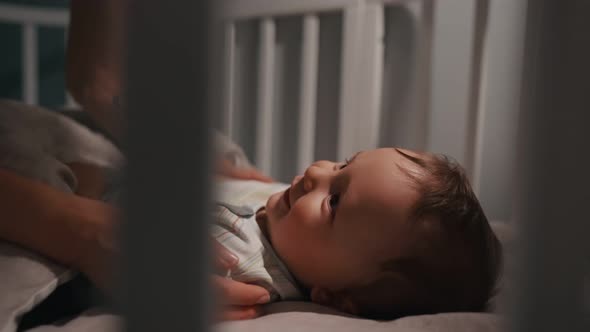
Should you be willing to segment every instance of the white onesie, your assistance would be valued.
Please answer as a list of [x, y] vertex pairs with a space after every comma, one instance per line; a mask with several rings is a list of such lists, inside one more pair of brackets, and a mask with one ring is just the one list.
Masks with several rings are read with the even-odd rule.
[[301, 300], [303, 296], [296, 281], [277, 255], [269, 242], [262, 233], [255, 219], [255, 211], [264, 206], [269, 196], [288, 187], [287, 185], [277, 183], [269, 184], [256, 181], [234, 180], [223, 180], [216, 183], [218, 202], [214, 212], [211, 233], [214, 238], [238, 257], [239, 264], [228, 273], [228, 277], [238, 281], [256, 284], [266, 288], [271, 293], [271, 301], [286, 300]]

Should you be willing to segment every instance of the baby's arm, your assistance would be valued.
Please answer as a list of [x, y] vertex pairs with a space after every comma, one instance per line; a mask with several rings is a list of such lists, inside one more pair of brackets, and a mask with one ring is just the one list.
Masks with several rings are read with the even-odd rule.
[[107, 255], [97, 255], [95, 251], [105, 234], [110, 234], [116, 218], [117, 210], [107, 204], [61, 191], [39, 181], [26, 178], [8, 170], [0, 169], [0, 239], [12, 242], [45, 255], [65, 265], [73, 267], [86, 273], [96, 283], [104, 287], [107, 273], [104, 265], [109, 260], [105, 259], [97, 260], [94, 257], [103, 257]]

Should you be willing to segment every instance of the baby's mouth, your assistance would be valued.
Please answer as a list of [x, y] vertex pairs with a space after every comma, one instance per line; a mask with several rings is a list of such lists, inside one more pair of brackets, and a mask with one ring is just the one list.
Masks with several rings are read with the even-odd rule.
[[291, 187], [288, 187], [290, 188], [286, 189], [283, 195], [283, 199], [288, 209], [292, 208], [291, 207], [290, 200], [290, 193]]

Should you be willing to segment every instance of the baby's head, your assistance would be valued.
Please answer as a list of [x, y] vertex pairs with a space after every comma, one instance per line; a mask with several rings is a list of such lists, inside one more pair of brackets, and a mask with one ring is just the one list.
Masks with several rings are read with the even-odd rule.
[[310, 290], [312, 301], [338, 308], [351, 313], [377, 318], [390, 318], [410, 314], [456, 311], [477, 311], [483, 309], [494, 288], [501, 261], [501, 248], [461, 168], [444, 157], [390, 148], [359, 152], [345, 163], [322, 161], [312, 164], [302, 176], [295, 177], [290, 188], [270, 197], [266, 206], [268, 231], [272, 245], [297, 279]]

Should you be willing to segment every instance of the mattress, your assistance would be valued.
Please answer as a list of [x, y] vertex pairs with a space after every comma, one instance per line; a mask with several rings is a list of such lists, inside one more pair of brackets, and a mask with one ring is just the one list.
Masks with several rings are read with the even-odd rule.
[[[391, 321], [379, 321], [364, 319], [342, 313], [330, 308], [307, 302], [280, 302], [267, 305], [264, 309], [265, 316], [250, 320], [218, 323], [214, 328], [215, 331], [279, 331], [283, 332], [296, 331], [324, 331], [328, 330], [377, 332], [382, 331], [396, 332], [427, 331], [447, 332], [478, 331], [488, 332], [503, 331], [504, 320], [498, 312], [498, 301], [493, 301], [494, 312], [474, 313], [449, 313], [406, 317]], [[16, 332], [22, 316], [41, 303], [62, 284], [70, 282], [77, 273], [65, 268], [37, 254], [7, 243], [0, 241], [0, 315], [0, 332]], [[92, 307], [72, 317], [66, 317], [34, 327], [31, 331], [53, 331], [57, 332], [74, 331], [117, 331], [122, 321], [120, 317], [98, 307]], [[504, 245], [506, 254], [510, 255], [513, 239], [510, 228], [504, 223], [491, 223]]]

